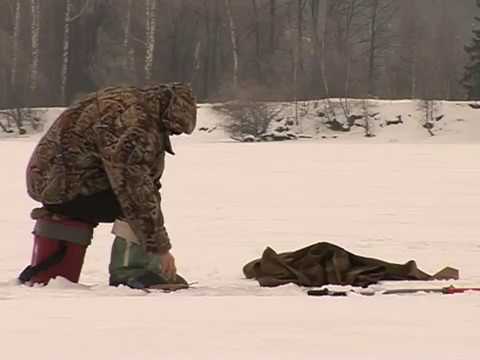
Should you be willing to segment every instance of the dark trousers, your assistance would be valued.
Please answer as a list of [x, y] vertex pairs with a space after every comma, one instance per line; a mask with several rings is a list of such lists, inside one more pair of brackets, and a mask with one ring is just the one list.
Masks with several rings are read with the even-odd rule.
[[111, 189], [88, 196], [80, 196], [70, 201], [60, 204], [49, 205], [47, 204], [43, 204], [44, 206], [49, 212], [67, 217], [74, 220], [90, 223], [96, 225], [99, 223], [110, 223], [123, 216], [122, 210], [117, 198]]

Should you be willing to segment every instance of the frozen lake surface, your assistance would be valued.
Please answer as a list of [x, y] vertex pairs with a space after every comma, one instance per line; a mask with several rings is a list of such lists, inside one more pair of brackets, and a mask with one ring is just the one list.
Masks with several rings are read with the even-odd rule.
[[30, 259], [33, 223], [28, 213], [36, 204], [26, 196], [24, 181], [25, 167], [37, 138], [7, 139], [0, 141], [2, 172], [0, 179], [0, 223], [2, 231], [0, 246], [0, 305], [2, 357], [13, 359], [201, 359], [380, 359], [478, 359], [480, 352], [480, 294], [444, 295], [427, 294], [334, 298], [307, 297], [304, 289], [291, 285], [270, 289], [261, 289], [256, 282], [244, 279], [241, 268], [245, 263], [260, 256], [265, 247], [270, 246], [279, 251], [293, 250], [320, 241], [332, 242], [358, 254], [402, 263], [414, 258], [422, 270], [432, 273], [447, 265], [460, 268], [461, 280], [453, 282], [382, 283], [379, 288], [442, 286], [480, 286], [480, 246], [479, 235], [480, 193], [480, 146], [473, 144], [379, 144], [323, 143], [315, 141], [243, 144], [197, 135], [173, 140], [177, 156], [167, 156], [166, 172], [162, 182], [163, 206], [179, 273], [198, 284], [190, 290], [169, 294], [149, 294], [124, 288], [107, 287], [109, 254], [112, 238], [109, 226], [103, 225], [96, 229], [94, 241], [88, 252], [80, 283], [90, 288], [58, 280], [43, 288], [29, 288], [15, 285], [14, 279]]

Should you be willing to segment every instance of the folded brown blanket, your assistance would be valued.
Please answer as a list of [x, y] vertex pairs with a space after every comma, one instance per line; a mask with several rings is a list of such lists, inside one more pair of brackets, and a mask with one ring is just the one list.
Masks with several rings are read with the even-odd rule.
[[321, 286], [329, 284], [338, 285], [349, 285], [365, 287], [383, 280], [422, 280], [445, 279], [458, 279], [459, 271], [448, 266], [434, 275], [430, 275], [419, 269], [413, 259], [404, 264], [389, 263], [378, 259], [359, 256], [349, 252], [338, 246], [325, 242], [321, 242], [292, 252], [278, 253], [268, 246], [260, 259], [253, 260], [244, 266], [243, 271], [246, 277], [256, 279], [261, 286], [276, 286], [291, 283], [303, 286]]

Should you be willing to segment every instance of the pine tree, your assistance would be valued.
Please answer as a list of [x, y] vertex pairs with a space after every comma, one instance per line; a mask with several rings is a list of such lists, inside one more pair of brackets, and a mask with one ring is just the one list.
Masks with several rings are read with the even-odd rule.
[[[465, 74], [462, 82], [464, 86], [468, 92], [468, 97], [471, 99], [480, 99], [480, 30], [474, 28], [473, 33], [474, 37], [473, 38], [470, 45], [464, 47], [470, 59], [469, 64], [465, 68]], [[480, 23], [480, 17], [475, 17], [476, 22]], [[480, 9], [480, 0], [476, 0], [477, 5]]]

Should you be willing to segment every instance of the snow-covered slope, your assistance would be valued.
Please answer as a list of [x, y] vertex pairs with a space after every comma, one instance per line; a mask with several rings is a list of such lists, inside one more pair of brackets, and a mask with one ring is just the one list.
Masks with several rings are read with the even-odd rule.
[[[423, 126], [426, 120], [425, 103], [419, 100], [355, 100], [349, 100], [350, 114], [360, 116], [364, 115], [364, 105], [367, 104], [370, 117], [370, 132], [375, 136], [371, 137], [365, 137], [365, 129], [360, 126], [365, 122], [359, 119], [349, 132], [334, 131], [327, 125], [329, 109], [325, 100], [292, 103], [268, 103], [269, 107], [279, 114], [275, 117], [280, 122], [272, 121], [271, 130], [289, 120], [294, 120], [298, 113], [299, 127], [292, 127], [292, 131], [311, 137], [311, 141], [342, 143], [480, 143], [480, 111], [474, 102], [435, 101], [433, 107], [433, 127], [430, 132]], [[193, 136], [201, 141], [219, 141], [231, 138], [224, 129], [229, 120], [224, 111], [218, 111], [222, 104], [200, 104], [198, 111], [198, 126]], [[49, 127], [63, 109], [59, 108], [38, 109], [43, 125], [40, 132]], [[341, 123], [347, 123], [344, 113], [345, 106], [339, 99], [331, 99], [332, 109], [330, 118], [334, 117]], [[0, 132], [0, 138], [11, 137], [18, 138], [17, 133], [7, 134]], [[35, 132], [26, 125], [28, 132], [27, 137]]]
[[365, 137], [365, 128], [360, 126], [364, 124], [364, 119], [357, 120], [349, 132], [333, 131], [326, 123], [333, 118], [343, 124], [347, 123], [345, 115], [345, 106], [342, 100], [332, 99], [330, 107], [325, 100], [293, 103], [270, 103], [271, 108], [280, 110], [279, 117], [285, 120], [294, 119], [297, 113], [300, 124], [296, 131], [312, 136], [312, 140], [319, 141], [358, 143], [480, 143], [480, 109], [475, 109], [470, 106], [474, 103], [466, 102], [434, 101], [432, 108], [432, 126], [431, 133], [423, 126], [427, 119], [426, 114], [425, 103], [418, 100], [348, 100], [349, 114], [361, 117], [365, 114], [364, 106], [368, 108], [370, 132], [374, 137]]
[[[26, 137], [0, 140], [1, 167], [0, 184], [0, 334], [2, 359], [38, 360], [131, 359], [377, 359], [387, 357], [392, 360], [417, 359], [478, 359], [479, 350], [480, 295], [475, 293], [459, 295], [429, 295], [322, 298], [307, 297], [303, 289], [293, 285], [265, 290], [242, 276], [242, 265], [260, 256], [266, 245], [280, 251], [296, 249], [318, 241], [330, 241], [359, 254], [400, 262], [415, 259], [420, 267], [431, 274], [447, 264], [459, 268], [462, 278], [455, 282], [381, 283], [378, 288], [442, 286], [480, 286], [478, 215], [480, 211], [480, 147], [476, 144], [426, 144], [444, 135], [430, 137], [425, 129], [409, 123], [381, 128], [376, 139], [342, 133], [338, 139], [316, 138], [304, 141], [247, 144], [230, 141], [220, 128], [224, 117], [210, 106], [200, 106], [199, 125], [213, 130], [173, 138], [176, 156], [168, 156], [162, 189], [163, 205], [179, 272], [189, 280], [198, 282], [193, 289], [170, 294], [149, 294], [124, 288], [107, 287], [109, 254], [112, 238], [108, 224], [98, 227], [86, 258], [80, 286], [58, 279], [45, 288], [29, 288], [16, 285], [15, 278], [30, 259], [32, 222], [27, 215], [36, 204], [26, 195], [24, 181], [25, 166], [38, 138]], [[446, 104], [445, 113], [444, 142], [477, 143], [476, 111], [460, 104]], [[385, 104], [381, 111], [392, 116], [415, 109], [407, 103]], [[51, 119], [59, 110], [51, 110]], [[412, 141], [408, 135], [419, 134]], [[386, 144], [369, 143], [383, 140]]]
[[[375, 136], [371, 137], [365, 137], [365, 128], [360, 126], [364, 123], [361, 119], [347, 132], [331, 130], [327, 124], [327, 105], [325, 100], [292, 103], [268, 103], [271, 108], [278, 112], [277, 118], [279, 122], [273, 121], [271, 127], [273, 131], [278, 124], [283, 124], [289, 120], [295, 120], [295, 114], [298, 114], [299, 126], [291, 129], [297, 133], [311, 136], [311, 141], [341, 143], [480, 143], [480, 109], [471, 107], [476, 104], [469, 102], [434, 101], [432, 112], [432, 128], [430, 133], [424, 126], [427, 120], [424, 102], [417, 100], [369, 100], [367, 104], [370, 117], [370, 132]], [[216, 139], [229, 138], [224, 129], [229, 120], [225, 113], [218, 110], [219, 105], [204, 104], [200, 106], [198, 116], [199, 125], [196, 134], [201, 135], [203, 139]], [[340, 100], [334, 99], [331, 101], [336, 120], [342, 123], [347, 123]], [[363, 116], [365, 100], [349, 100], [350, 114]]]

